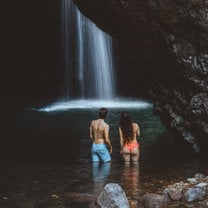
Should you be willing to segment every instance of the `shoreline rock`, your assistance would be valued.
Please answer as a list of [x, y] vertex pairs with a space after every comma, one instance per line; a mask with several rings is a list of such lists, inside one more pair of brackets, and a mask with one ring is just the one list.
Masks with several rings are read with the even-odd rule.
[[131, 200], [125, 201], [127, 200], [126, 195], [122, 188], [116, 183], [112, 183], [106, 184], [101, 193], [96, 201], [95, 206], [101, 208], [109, 207], [136, 208], [160, 208], [183, 207], [204, 208], [208, 207], [208, 177], [200, 173], [196, 173], [193, 178], [187, 178], [186, 180], [175, 183], [166, 187], [162, 191], [158, 191], [158, 193], [146, 193], [136, 201], [134, 199], [134, 203], [131, 202]]
[[[181, 181], [174, 184], [168, 186], [160, 193], [154, 194], [156, 193], [148, 193], [143, 196], [143, 202], [146, 208], [158, 208], [169, 207], [173, 207], [177, 204], [182, 204], [185, 206], [190, 207], [208, 207], [208, 176], [204, 176], [203, 174], [199, 173], [198, 173], [192, 178], [188, 178], [184, 181]], [[183, 205], [178, 205], [181, 206]]]

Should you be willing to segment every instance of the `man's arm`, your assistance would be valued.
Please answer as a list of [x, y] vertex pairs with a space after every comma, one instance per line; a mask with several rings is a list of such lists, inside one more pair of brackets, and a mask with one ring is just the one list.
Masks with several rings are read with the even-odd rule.
[[111, 142], [109, 136], [109, 126], [110, 125], [106, 124], [104, 132], [105, 139], [105, 143], [108, 145], [110, 154], [112, 153], [112, 147]]
[[91, 121], [89, 132], [89, 137], [92, 141], [93, 139], [93, 132], [92, 127], [92, 123]]

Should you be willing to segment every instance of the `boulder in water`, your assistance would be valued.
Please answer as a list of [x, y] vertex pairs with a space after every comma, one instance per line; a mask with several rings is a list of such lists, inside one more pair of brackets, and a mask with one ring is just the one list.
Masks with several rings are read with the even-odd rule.
[[129, 208], [129, 203], [125, 193], [121, 187], [118, 184], [114, 183], [109, 183], [107, 184], [106, 184], [96, 201], [96, 205], [101, 208]]

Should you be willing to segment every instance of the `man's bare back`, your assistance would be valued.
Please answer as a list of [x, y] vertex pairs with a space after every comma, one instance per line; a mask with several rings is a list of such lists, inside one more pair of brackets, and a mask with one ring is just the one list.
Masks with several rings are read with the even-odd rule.
[[[112, 147], [111, 142], [109, 136], [109, 126], [104, 120], [108, 112], [109, 111], [105, 108], [100, 108], [99, 111], [99, 118], [96, 120], [92, 120], [90, 124], [90, 128], [89, 135], [90, 138], [93, 142], [91, 151], [92, 153], [92, 160], [95, 161], [99, 161], [100, 159], [105, 162], [110, 161], [111, 159], [110, 155], [112, 152]], [[103, 150], [106, 153], [102, 153]]]
[[93, 143], [98, 144], [102, 144], [107, 143], [105, 142], [109, 140], [108, 135], [109, 129], [109, 125], [106, 123], [105, 123], [104, 119], [96, 119], [98, 120], [94, 120], [91, 122], [90, 129], [90, 137], [93, 141]]

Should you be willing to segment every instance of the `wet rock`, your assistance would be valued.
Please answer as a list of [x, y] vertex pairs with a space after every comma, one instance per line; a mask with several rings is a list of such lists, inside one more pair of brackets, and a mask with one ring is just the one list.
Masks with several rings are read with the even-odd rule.
[[187, 181], [193, 184], [195, 184], [197, 181], [197, 179], [195, 178], [187, 178]]
[[200, 201], [203, 200], [203, 199], [206, 195], [206, 193], [204, 189], [199, 187], [193, 187], [195, 188], [191, 188], [187, 190], [184, 194], [185, 198], [188, 202], [196, 201]]
[[203, 188], [207, 193], [208, 183], [200, 182], [202, 183], [198, 183], [195, 187]]
[[161, 192], [157, 193], [149, 193], [144, 195], [143, 198], [144, 198], [143, 202], [146, 208], [147, 207], [171, 207], [192, 207], [194, 208], [207, 207], [208, 197], [208, 177], [200, 173], [196, 173], [198, 174], [195, 174], [194, 178], [187, 178], [186, 180], [175, 183], [176, 184], [169, 185], [162, 191], [162, 195], [161, 196]]
[[101, 208], [117, 208], [115, 207], [129, 208], [129, 203], [126, 196], [125, 192], [123, 190], [118, 184], [114, 183], [109, 183], [108, 185], [107, 183], [98, 197], [96, 201], [96, 205]]
[[198, 116], [198, 117], [202, 115], [208, 115], [208, 94], [206, 93], [200, 93], [196, 95], [191, 99], [190, 105], [192, 109], [192, 113], [196, 116]]
[[167, 195], [168, 195], [169, 198], [174, 201], [178, 201], [182, 199], [183, 197], [182, 188], [178, 188], [170, 187], [171, 188], [167, 188], [162, 192]]
[[198, 173], [194, 175], [194, 178], [198, 179], [202, 179], [206, 177], [204, 174]]
[[188, 178], [184, 181], [179, 182], [169, 186], [163, 190], [163, 193], [167, 195], [173, 203], [174, 200], [175, 201], [181, 201], [186, 202], [186, 207], [202, 207], [207, 203], [208, 191], [208, 177], [200, 173], [196, 173], [198, 174], [195, 174], [194, 178]]
[[160, 208], [167, 207], [167, 206], [169, 203], [169, 199], [166, 195], [162, 195], [156, 194], [148, 193], [146, 194], [145, 194], [143, 198], [143, 202], [147, 208]]

